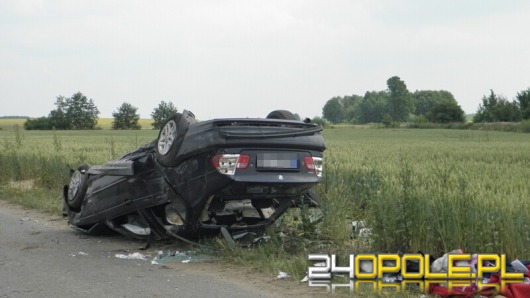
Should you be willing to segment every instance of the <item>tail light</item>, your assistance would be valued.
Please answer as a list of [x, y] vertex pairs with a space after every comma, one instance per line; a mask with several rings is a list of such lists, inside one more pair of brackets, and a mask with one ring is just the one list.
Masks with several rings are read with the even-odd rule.
[[313, 159], [311, 156], [305, 156], [304, 159], [305, 166], [308, 171], [313, 172], [315, 169], [315, 167]]
[[316, 175], [321, 178], [323, 174], [323, 159], [319, 157], [313, 157], [314, 166]]
[[245, 169], [249, 166], [250, 156], [245, 154], [216, 154], [212, 159], [212, 163], [213, 167], [217, 169], [221, 173], [227, 175], [234, 175], [237, 169]]
[[305, 156], [304, 159], [304, 163], [306, 168], [309, 172], [313, 172], [320, 178], [322, 177], [323, 173], [323, 159], [319, 157]]

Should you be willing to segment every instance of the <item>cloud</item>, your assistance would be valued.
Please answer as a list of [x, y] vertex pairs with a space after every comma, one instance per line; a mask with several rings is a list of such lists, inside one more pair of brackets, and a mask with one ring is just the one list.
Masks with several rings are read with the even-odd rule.
[[529, 47], [527, 39], [530, 16], [528, 5], [521, 0], [507, 3], [496, 1], [402, 1], [398, 0], [364, 1], [149, 1], [44, 1], [3, 1], [0, 5], [0, 98], [11, 100], [1, 113], [45, 116], [52, 108], [57, 95], [69, 96], [79, 90], [94, 100], [104, 117], [108, 117], [122, 102], [127, 101], [138, 107], [142, 117], [147, 117], [161, 100], [172, 100], [179, 109], [189, 108], [200, 118], [235, 116], [264, 116], [273, 109], [290, 109], [304, 116], [318, 116], [325, 101], [336, 95], [361, 94], [371, 90], [384, 90], [387, 78], [399, 75], [411, 90], [444, 89], [452, 92], [467, 112], [474, 112], [482, 95], [493, 89], [510, 96], [526, 87], [529, 68], [524, 49]]

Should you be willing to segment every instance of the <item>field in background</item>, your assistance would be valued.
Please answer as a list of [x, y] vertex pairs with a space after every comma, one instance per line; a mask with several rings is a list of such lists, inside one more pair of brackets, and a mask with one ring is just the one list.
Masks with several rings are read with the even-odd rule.
[[[286, 216], [284, 223], [291, 223], [290, 227], [279, 225], [271, 230], [284, 232], [304, 239], [294, 241], [296, 249], [290, 252], [287, 240], [278, 238], [267, 245], [254, 250], [227, 249], [225, 253], [236, 263], [257, 262], [272, 274], [280, 268], [302, 278], [307, 265], [307, 253], [330, 253], [335, 251], [351, 253], [366, 252], [421, 252], [438, 255], [459, 247], [470, 253], [506, 253], [509, 258], [530, 259], [530, 237], [528, 232], [530, 224], [530, 135], [501, 132], [457, 130], [375, 129], [343, 128], [325, 129], [324, 135], [328, 148], [325, 153], [325, 180], [315, 189], [325, 203], [323, 222], [316, 226], [304, 225], [304, 215]], [[101, 130], [97, 131], [29, 131], [6, 129], [0, 131], [0, 196], [24, 205], [59, 213], [61, 208], [61, 187], [68, 181], [69, 169], [85, 162], [93, 164], [103, 163], [156, 138], [158, 132], [154, 130], [126, 131]], [[365, 220], [373, 236], [367, 240], [351, 239], [351, 220]]]
[[[24, 123], [25, 123], [26, 119], [0, 119], [0, 129], [7, 130], [11, 129], [16, 125], [23, 127]], [[98, 121], [97, 127], [98, 127], [102, 129], [111, 129], [112, 125], [113, 118], [100, 118]], [[152, 129], [152, 125], [150, 124], [154, 121], [151, 119], [140, 119], [139, 122], [142, 128], [142, 130], [147, 129]]]
[[0, 119], [0, 130], [6, 130], [11, 129], [14, 127], [12, 126], [18, 125], [21, 127], [23, 127], [24, 122], [25, 124], [26, 119]]
[[[98, 121], [97, 127], [99, 127], [103, 129], [111, 129], [112, 127], [113, 118], [100, 118]], [[139, 122], [140, 125], [142, 130], [148, 129], [152, 129], [153, 128], [151, 124], [154, 121], [151, 119], [140, 119]]]

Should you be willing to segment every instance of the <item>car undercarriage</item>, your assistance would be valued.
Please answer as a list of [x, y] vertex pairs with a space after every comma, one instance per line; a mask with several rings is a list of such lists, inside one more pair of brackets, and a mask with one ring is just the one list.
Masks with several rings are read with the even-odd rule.
[[264, 119], [256, 118], [217, 119], [201, 122], [197, 121], [190, 111], [176, 114], [166, 121], [155, 140], [103, 165], [83, 164], [73, 171], [69, 185], [64, 186], [64, 213], [72, 227], [89, 233], [109, 229], [134, 238], [155, 240], [195, 236], [210, 233], [233, 233], [249, 231], [262, 231], [272, 224], [290, 208], [304, 206], [318, 207], [322, 203], [310, 189], [321, 181], [323, 173], [323, 152], [325, 148], [320, 126], [295, 119], [292, 113], [278, 109]]

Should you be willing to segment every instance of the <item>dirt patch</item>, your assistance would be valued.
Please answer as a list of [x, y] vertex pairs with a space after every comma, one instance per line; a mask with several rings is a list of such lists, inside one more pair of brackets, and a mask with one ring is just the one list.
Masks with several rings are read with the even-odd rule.
[[61, 216], [46, 214], [33, 209], [28, 209], [18, 205], [9, 202], [1, 198], [0, 199], [0, 209], [5, 211], [16, 216], [19, 216], [21, 221], [31, 221], [37, 223], [42, 226], [57, 228], [61, 228], [68, 229], [68, 225], [66, 219]]
[[21, 190], [25, 191], [33, 189], [35, 186], [35, 180], [31, 179], [30, 180], [16, 181], [10, 181], [8, 184], [9, 187], [14, 189]]

